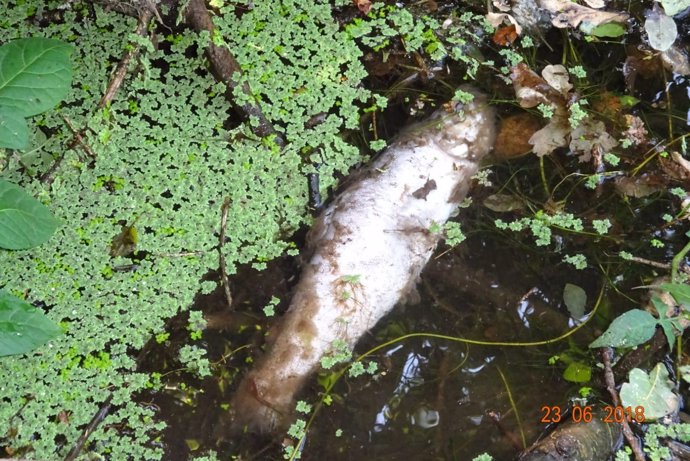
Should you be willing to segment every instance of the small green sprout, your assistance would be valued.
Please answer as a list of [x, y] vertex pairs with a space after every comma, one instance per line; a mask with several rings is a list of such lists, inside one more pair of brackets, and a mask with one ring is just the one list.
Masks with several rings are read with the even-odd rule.
[[300, 413], [306, 414], [310, 413], [312, 409], [311, 405], [304, 401], [301, 400], [297, 402], [296, 407], [296, 411]]
[[543, 118], [548, 119], [552, 118], [554, 114], [554, 107], [551, 105], [549, 105], [542, 103], [537, 106], [537, 107]]
[[577, 254], [572, 256], [568, 255], [564, 256], [563, 260], [564, 262], [572, 264], [576, 269], [581, 270], [585, 269], [587, 266], [587, 261], [584, 255], [580, 254]]
[[610, 221], [607, 219], [603, 219], [601, 220], [594, 220], [593, 219], [592, 224], [596, 232], [602, 235], [608, 233], [609, 228], [610, 230], [611, 225]]

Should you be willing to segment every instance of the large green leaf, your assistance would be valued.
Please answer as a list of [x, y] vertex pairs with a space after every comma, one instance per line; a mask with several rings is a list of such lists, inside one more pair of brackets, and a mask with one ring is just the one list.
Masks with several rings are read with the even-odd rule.
[[29, 139], [29, 132], [26, 119], [14, 109], [0, 106], [0, 148], [21, 149], [28, 147]]
[[652, 315], [645, 311], [641, 310], [631, 310], [613, 320], [608, 329], [596, 340], [590, 344], [589, 348], [604, 347], [633, 347], [643, 343], [650, 339], [653, 335], [658, 321]]
[[24, 117], [35, 115], [52, 108], [65, 97], [70, 87], [72, 78], [72, 68], [69, 57], [73, 49], [72, 45], [53, 39], [36, 37], [16, 40], [0, 47], [0, 106], [12, 108]]
[[34, 307], [25, 301], [12, 295], [5, 291], [0, 289], [0, 357], [10, 355], [27, 353], [60, 334], [61, 330], [58, 326], [45, 316], [41, 310]]
[[630, 371], [629, 378], [629, 382], [623, 384], [620, 391], [620, 395], [623, 407], [630, 407], [634, 409], [638, 407], [644, 408], [645, 419], [650, 420], [658, 419], [677, 410], [679, 402], [678, 396], [672, 390], [674, 385], [670, 378], [664, 364], [660, 363], [648, 374], [641, 370], [636, 368]]
[[15, 250], [26, 249], [39, 245], [48, 240], [58, 227], [60, 223], [50, 212], [48, 208], [11, 182], [0, 180], [0, 248]]

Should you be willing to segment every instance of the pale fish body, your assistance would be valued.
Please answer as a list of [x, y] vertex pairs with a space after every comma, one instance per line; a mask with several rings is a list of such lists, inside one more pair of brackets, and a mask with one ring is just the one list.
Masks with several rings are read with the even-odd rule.
[[233, 426], [264, 432], [273, 430], [288, 423], [294, 408], [294, 397], [311, 374], [318, 369], [322, 358], [334, 353], [334, 343], [344, 343], [350, 348], [404, 297], [412, 292], [420, 274], [438, 243], [439, 235], [428, 231], [434, 224], [443, 225], [456, 211], [458, 203], [463, 200], [481, 160], [491, 149], [495, 135], [495, 115], [482, 94], [470, 88], [463, 88], [476, 96], [471, 103], [436, 111], [427, 121], [411, 127], [371, 163], [355, 174], [350, 183], [316, 221], [307, 239], [311, 257], [305, 265], [290, 306], [266, 354], [244, 378], [232, 400]]

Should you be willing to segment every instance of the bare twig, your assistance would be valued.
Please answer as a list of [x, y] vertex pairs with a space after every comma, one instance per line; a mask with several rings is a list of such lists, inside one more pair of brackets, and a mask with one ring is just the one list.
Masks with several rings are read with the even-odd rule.
[[[227, 85], [226, 99], [233, 104], [232, 92], [235, 88], [239, 87], [243, 93], [249, 96], [253, 100], [252, 92], [247, 82], [240, 83], [236, 77], [242, 74], [240, 65], [228, 49], [210, 42], [206, 50], [206, 54], [211, 64], [217, 79]], [[259, 122], [256, 127], [252, 127], [254, 134], [262, 138], [274, 134], [276, 144], [282, 147], [285, 142], [266, 118], [258, 105], [246, 102], [236, 107], [241, 116], [247, 119], [254, 116]], [[186, 21], [197, 31], [207, 31], [213, 38], [215, 30], [215, 26], [203, 0], [189, 0], [185, 10]]]
[[[129, 62], [138, 55], [140, 46], [130, 41], [129, 48], [125, 53], [118, 64], [106, 90], [98, 104], [99, 109], [104, 107], [111, 102], [123, 82], [128, 70]], [[140, 10], [137, 27], [135, 33], [143, 37], [146, 37], [148, 26], [153, 16], [153, 12], [148, 8]]]
[[103, 403], [96, 414], [93, 417], [73, 447], [63, 461], [72, 461], [77, 458], [88, 438], [107, 415], [111, 406], [112, 400], [112, 395], [110, 395]]
[[226, 298], [228, 304], [228, 308], [232, 310], [232, 296], [230, 290], [228, 278], [226, 270], [226, 263], [223, 248], [225, 241], [225, 234], [227, 222], [227, 218], [230, 202], [230, 198], [226, 197], [221, 208], [221, 220], [219, 242], [219, 255], [221, 275]]
[[[616, 407], [620, 405], [620, 401], [616, 389], [615, 380], [612, 368], [612, 360], [613, 352], [611, 348], [607, 347], [602, 350], [606, 387], [611, 397], [613, 403]], [[633, 433], [626, 418], [622, 418], [623, 433], [627, 441], [633, 452], [636, 461], [645, 461], [645, 456], [639, 443], [639, 442]]]

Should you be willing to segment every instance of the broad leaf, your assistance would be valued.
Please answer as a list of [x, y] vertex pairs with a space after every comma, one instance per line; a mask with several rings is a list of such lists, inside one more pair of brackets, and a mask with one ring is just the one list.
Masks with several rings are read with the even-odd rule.
[[587, 363], [576, 361], [569, 364], [563, 374], [563, 378], [569, 382], [580, 383], [584, 383], [590, 381], [591, 377], [591, 368]]
[[600, 37], [609, 37], [614, 38], [619, 37], [625, 34], [626, 30], [625, 26], [619, 23], [611, 22], [612, 23], [602, 24], [595, 27], [590, 31], [589, 30], [589, 35]]
[[664, 283], [658, 286], [663, 290], [666, 291], [673, 296], [673, 297], [678, 304], [683, 304], [690, 305], [690, 285], [683, 284], [677, 283]]
[[573, 319], [578, 320], [584, 316], [587, 297], [585, 290], [575, 284], [566, 283], [563, 292], [563, 299], [570, 314]]
[[613, 320], [608, 329], [598, 338], [590, 344], [589, 348], [604, 347], [632, 347], [644, 343], [652, 337], [655, 331], [657, 320], [652, 315], [645, 311], [641, 310], [631, 310]]
[[678, 35], [677, 27], [674, 20], [662, 12], [655, 8], [648, 16], [644, 24], [644, 28], [647, 34], [649, 42], [651, 47], [659, 51], [667, 51], [675, 41]]
[[58, 227], [60, 223], [51, 213], [48, 208], [14, 184], [4, 180], [0, 180], [0, 248], [15, 250], [26, 249], [39, 245], [48, 240]]
[[669, 378], [668, 372], [663, 364], [659, 362], [649, 375], [642, 370], [636, 368], [630, 371], [629, 378], [629, 382], [622, 385], [620, 392], [623, 407], [644, 407], [645, 420], [655, 420], [673, 412], [678, 408], [679, 402], [678, 396], [672, 392], [673, 383]]
[[38, 114], [52, 108], [65, 97], [70, 87], [72, 79], [72, 68], [69, 57], [73, 49], [72, 45], [57, 40], [37, 37], [16, 40], [0, 47], [0, 106], [11, 108], [26, 117]]
[[29, 352], [60, 334], [61, 330], [57, 325], [47, 318], [41, 310], [32, 306], [27, 302], [0, 289], [0, 357], [9, 355], [22, 354]]
[[686, 9], [690, 7], [690, 0], [661, 0], [662, 5], [667, 16], [672, 16], [681, 12]]
[[678, 320], [672, 319], [662, 319], [657, 322], [662, 328], [667, 340], [670, 350], [673, 350], [673, 345], [677, 334], [682, 334], [683, 329]]
[[29, 141], [29, 130], [25, 118], [18, 112], [14, 109], [0, 106], [0, 148], [21, 149], [28, 147]]

